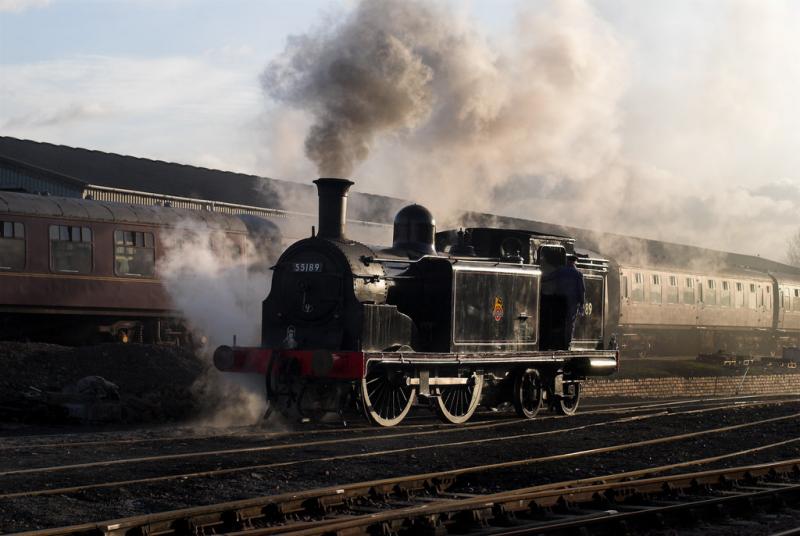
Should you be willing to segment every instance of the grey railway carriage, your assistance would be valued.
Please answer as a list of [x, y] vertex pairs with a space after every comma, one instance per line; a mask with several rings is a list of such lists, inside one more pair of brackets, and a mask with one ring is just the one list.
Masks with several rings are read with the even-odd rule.
[[619, 325], [613, 330], [619, 333], [620, 346], [625, 356], [670, 355], [691, 355], [720, 352], [742, 355], [780, 355], [783, 349], [800, 346], [800, 276], [736, 268], [695, 270], [663, 265], [619, 265], [618, 277], [610, 277], [610, 284], [619, 283], [618, 304], [617, 316]]
[[344, 234], [347, 191], [353, 182], [341, 179], [319, 179], [319, 232], [288, 247], [275, 265], [271, 292], [263, 304], [261, 348], [218, 347], [214, 364], [222, 370], [265, 373], [270, 408], [293, 409], [306, 418], [343, 410], [355, 403], [372, 423], [389, 427], [402, 421], [415, 403], [428, 403], [445, 422], [466, 423], [481, 402], [492, 407], [511, 402], [521, 417], [533, 418], [543, 404], [566, 415], [576, 412], [580, 398], [580, 381], [590, 375], [609, 375], [617, 369], [618, 355], [605, 326], [608, 262], [583, 253], [578, 266], [585, 274], [587, 301], [570, 348], [562, 348], [564, 337], [553, 337], [554, 330], [563, 329], [564, 308], [555, 294], [543, 288], [546, 274], [565, 264], [567, 255], [575, 252], [573, 239], [525, 231], [485, 228], [435, 233], [435, 222], [426, 208], [411, 204], [396, 215], [392, 247], [376, 248], [347, 239]]

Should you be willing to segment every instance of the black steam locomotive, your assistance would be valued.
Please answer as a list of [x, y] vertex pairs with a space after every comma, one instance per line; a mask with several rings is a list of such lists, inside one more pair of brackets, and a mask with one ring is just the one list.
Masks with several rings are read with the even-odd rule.
[[428, 210], [416, 204], [404, 208], [396, 215], [392, 247], [377, 249], [344, 237], [347, 192], [353, 182], [341, 179], [318, 179], [319, 207], [319, 232], [288, 247], [275, 265], [271, 291], [263, 304], [261, 348], [219, 347], [214, 355], [215, 365], [222, 371], [255, 372], [265, 374], [269, 408], [292, 409], [311, 419], [329, 412], [341, 412], [355, 403], [372, 423], [387, 427], [400, 423], [417, 401], [427, 401], [445, 422], [466, 423], [481, 402], [493, 407], [509, 402], [522, 417], [533, 418], [544, 403], [565, 415], [576, 412], [580, 398], [580, 380], [591, 375], [609, 375], [618, 368], [618, 354], [605, 328], [607, 261], [585, 254], [577, 256], [587, 287], [587, 300], [569, 349], [563, 347], [564, 306], [544, 282], [548, 273], [564, 265], [568, 254], [575, 254], [573, 239], [527, 231], [481, 228], [435, 233], [435, 221]]

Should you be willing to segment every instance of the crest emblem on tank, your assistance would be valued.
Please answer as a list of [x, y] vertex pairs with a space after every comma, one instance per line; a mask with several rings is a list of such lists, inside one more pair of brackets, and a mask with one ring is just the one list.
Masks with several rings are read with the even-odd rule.
[[493, 317], [496, 322], [500, 322], [504, 315], [504, 308], [503, 301], [500, 297], [496, 296], [494, 301], [493, 312]]

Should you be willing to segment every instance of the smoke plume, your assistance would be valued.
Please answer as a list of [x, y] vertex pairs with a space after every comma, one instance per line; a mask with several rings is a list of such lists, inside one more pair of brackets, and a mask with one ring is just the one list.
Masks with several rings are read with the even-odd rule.
[[[492, 39], [455, 3], [408, 0], [364, 0], [343, 16], [305, 34], [290, 38], [283, 53], [272, 61], [261, 76], [264, 89], [274, 100], [306, 118], [298, 126], [305, 129], [305, 151], [322, 175], [356, 175], [359, 190], [412, 199], [430, 206], [440, 224], [457, 224], [464, 208], [747, 253], [760, 250], [780, 256], [800, 208], [800, 197], [776, 197], [770, 185], [788, 181], [799, 192], [798, 180], [781, 176], [796, 157], [796, 135], [784, 123], [795, 116], [790, 104], [800, 84], [800, 70], [789, 52], [799, 46], [792, 24], [798, 17], [781, 1], [769, 7], [744, 0], [703, 8], [710, 23], [699, 28], [700, 36], [689, 35], [704, 48], [688, 48], [692, 59], [649, 69], [642, 68], [641, 46], [625, 37], [589, 3], [578, 0], [522, 4], [511, 30]], [[676, 39], [656, 22], [670, 15], [695, 20], [694, 4], [666, 8], [647, 3], [629, 6], [641, 20], [666, 33], [653, 39]]]
[[617, 153], [616, 104], [625, 86], [624, 51], [605, 25], [581, 2], [559, 2], [551, 12], [521, 14], [516, 35], [509, 43], [491, 45], [466, 17], [455, 15], [442, 4], [411, 1], [379, 0], [362, 2], [345, 20], [332, 28], [290, 38], [284, 53], [270, 64], [261, 78], [267, 92], [275, 99], [309, 112], [315, 118], [305, 140], [306, 154], [317, 164], [320, 175], [348, 175], [375, 150], [379, 151], [365, 168], [367, 178], [359, 184], [364, 190], [381, 183], [379, 191], [398, 195], [409, 197], [424, 190], [426, 201], [433, 199], [440, 209], [463, 207], [488, 209], [493, 188], [521, 175], [590, 177]]
[[[369, 2], [361, 5], [352, 18], [331, 33], [323, 32], [290, 38], [284, 55], [272, 63], [263, 75], [263, 84], [273, 97], [311, 112], [315, 120], [305, 140], [306, 155], [317, 165], [320, 175], [349, 176], [355, 165], [367, 157], [375, 134], [383, 130], [412, 127], [427, 114], [431, 96], [427, 86], [431, 80], [432, 70], [413, 47], [414, 43], [400, 34], [414, 29], [406, 28], [400, 32], [385, 23], [376, 23], [381, 19], [388, 20], [395, 17], [416, 25], [425, 22], [425, 7], [400, 3], [385, 4]], [[390, 12], [379, 12], [387, 6]]]

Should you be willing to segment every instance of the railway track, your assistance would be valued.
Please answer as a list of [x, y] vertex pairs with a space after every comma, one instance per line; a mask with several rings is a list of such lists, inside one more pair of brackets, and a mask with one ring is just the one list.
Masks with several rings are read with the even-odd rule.
[[[13, 456], [14, 451], [29, 451], [33, 449], [73, 449], [91, 447], [104, 447], [144, 445], [150, 447], [173, 444], [187, 445], [194, 443], [228, 441], [291, 441], [293, 446], [298, 438], [330, 435], [334, 441], [358, 441], [355, 435], [364, 434], [360, 438], [368, 440], [401, 437], [404, 431], [411, 435], [430, 435], [462, 432], [467, 429], [476, 430], [514, 425], [524, 421], [500, 412], [485, 412], [482, 419], [472, 421], [458, 427], [437, 422], [412, 425], [402, 425], [388, 429], [365, 426], [346, 428], [327, 427], [305, 430], [278, 432], [240, 432], [193, 435], [180, 434], [152, 437], [113, 439], [96, 439], [81, 441], [37, 442], [43, 436], [27, 436], [22, 439], [17, 438], [12, 442], [5, 442], [0, 437], [0, 453], [7, 452], [7, 456]], [[581, 412], [580, 416], [611, 414], [628, 414], [660, 408], [675, 410], [692, 407], [703, 407], [750, 404], [774, 403], [778, 404], [800, 400], [794, 397], [761, 397], [746, 396], [706, 399], [683, 399], [668, 401], [594, 405]], [[569, 418], [559, 415], [540, 415], [535, 422]], [[339, 440], [338, 436], [346, 436]]]
[[[416, 424], [403, 424], [387, 429], [376, 428], [365, 423], [342, 427], [340, 423], [330, 424], [304, 425], [310, 428], [272, 432], [263, 431], [253, 432], [253, 426], [219, 430], [212, 433], [196, 433], [192, 428], [177, 432], [168, 430], [164, 436], [157, 430], [148, 431], [146, 437], [118, 439], [114, 436], [130, 434], [130, 429], [89, 435], [94, 439], [69, 441], [48, 441], [65, 436], [52, 434], [26, 436], [0, 437], [0, 452], [18, 449], [43, 448], [67, 449], [80, 447], [169, 443], [178, 441], [193, 442], [212, 440], [267, 440], [324, 435], [346, 435], [363, 433], [376, 435], [397, 433], [402, 430], [440, 430], [444, 432], [485, 425], [490, 421], [500, 426], [519, 422], [519, 418], [510, 416], [510, 411], [486, 411], [475, 413], [475, 418], [459, 428], [439, 422], [423, 422]], [[781, 395], [768, 396], [748, 395], [743, 396], [683, 399], [593, 404], [582, 404], [580, 415], [588, 415], [608, 413], [632, 412], [662, 407], [678, 408], [692, 406], [717, 405], [726, 402], [774, 402], [791, 401], [797, 399]], [[422, 410], [420, 415], [406, 417], [406, 422], [415, 420], [432, 421], [435, 417]], [[557, 415], [539, 415], [536, 420], [565, 418]]]
[[427, 534], [462, 533], [470, 530], [499, 535], [543, 534], [580, 532], [627, 533], [633, 530], [645, 530], [704, 515], [722, 517], [742, 514], [741, 508], [750, 513], [760, 506], [779, 506], [800, 500], [800, 458], [773, 463], [644, 478], [631, 481], [621, 481], [620, 475], [608, 475], [602, 483], [583, 485], [561, 485], [542, 490], [528, 489], [467, 498], [445, 499], [432, 503], [355, 517], [351, 519], [291, 524], [279, 527], [234, 531], [239, 534], [255, 535], [282, 534], [296, 536], [308, 536], [345, 533], [350, 534]]
[[[480, 444], [502, 444], [513, 440], [530, 439], [591, 430], [597, 428], [669, 416], [686, 415], [719, 411], [727, 407], [704, 407], [679, 412], [659, 410], [653, 413], [623, 417], [551, 430], [464, 440], [362, 452], [350, 452], [336, 455], [214, 469], [206, 471], [181, 472], [150, 477], [118, 480], [113, 479], [79, 485], [60, 486], [54, 478], [56, 472], [77, 471], [93, 468], [101, 469], [121, 465], [132, 465], [144, 463], [199, 457], [231, 452], [222, 451], [183, 454], [158, 457], [134, 458], [9, 471], [0, 473], [0, 478], [27, 476], [38, 474], [45, 478], [44, 487], [36, 489], [24, 489], [11, 492], [12, 487], [7, 481], [3, 486], [6, 491], [0, 494], [0, 500], [28, 496], [45, 496], [173, 481], [185, 481], [192, 478], [217, 477], [263, 470], [278, 470], [315, 463], [320, 464], [377, 457], [391, 457], [404, 453], [415, 453], [438, 449], [473, 446]], [[715, 433], [721, 433], [800, 417], [800, 414], [785, 416], [714, 429], [663, 437], [632, 443], [626, 443], [605, 449], [590, 449], [564, 454], [526, 459], [522, 461], [521, 465], [551, 461], [655, 444], [667, 443]], [[303, 444], [273, 446], [283, 450], [288, 448], [297, 449], [302, 448]], [[237, 450], [236, 454], [251, 453], [252, 449]], [[501, 464], [496, 467], [514, 467], [515, 463]], [[276, 450], [269, 446], [257, 450]], [[311, 446], [319, 446], [321, 442], [313, 442]], [[751, 406], [761, 403], [751, 402]], [[352, 438], [346, 438], [349, 444]]]
[[[141, 533], [183, 533], [181, 527], [221, 527], [220, 523], [235, 519], [243, 523], [240, 527], [256, 526], [301, 518], [323, 517], [333, 511], [346, 510], [349, 515], [363, 513], [364, 509], [371, 509], [370, 516], [385, 509], [421, 508], [410, 499], [418, 497], [425, 507], [447, 501], [472, 499], [458, 490], [459, 484], [480, 474], [487, 474], [502, 469], [514, 469], [522, 466], [580, 459], [604, 453], [617, 453], [648, 446], [659, 446], [684, 440], [740, 431], [746, 428], [797, 420], [800, 414], [792, 414], [773, 418], [681, 434], [662, 436], [650, 439], [562, 453], [555, 455], [534, 457], [444, 471], [418, 474], [294, 493], [289, 493], [262, 498], [126, 519], [122, 533], [127, 533], [134, 528]], [[636, 478], [673, 468], [704, 464], [788, 445], [795, 445], [800, 441], [800, 437], [760, 445], [752, 448], [652, 469], [622, 473], [619, 478]], [[107, 527], [116, 526], [117, 521], [73, 527], [39, 534], [53, 534], [117, 532]], [[545, 489], [553, 489], [552, 485], [525, 489], [519, 492], [539, 492]], [[55, 489], [46, 492], [60, 494], [74, 490]], [[232, 525], [224, 525], [226, 531], [238, 529]], [[337, 458], [350, 459], [356, 455], [345, 455]], [[595, 482], [597, 478], [572, 483]], [[709, 412], [708, 408], [690, 411]], [[314, 528], [306, 524], [302, 530]], [[283, 526], [278, 532], [289, 528]]]
[[585, 527], [606, 527], [614, 533], [632, 523], [664, 524], [675, 514], [711, 509], [715, 515], [724, 514], [719, 507], [736, 508], [743, 505], [752, 510], [755, 501], [800, 498], [800, 459], [687, 473], [657, 475], [737, 457], [790, 442], [800, 442], [800, 437], [761, 447], [646, 469], [537, 486], [484, 495], [449, 493], [459, 474], [416, 475], [402, 479], [388, 479], [233, 502], [114, 520], [20, 533], [24, 536], [84, 536], [124, 534], [195, 535], [221, 532], [247, 535], [290, 534], [294, 536], [336, 534], [440, 534], [492, 528], [491, 534], [543, 534]]

